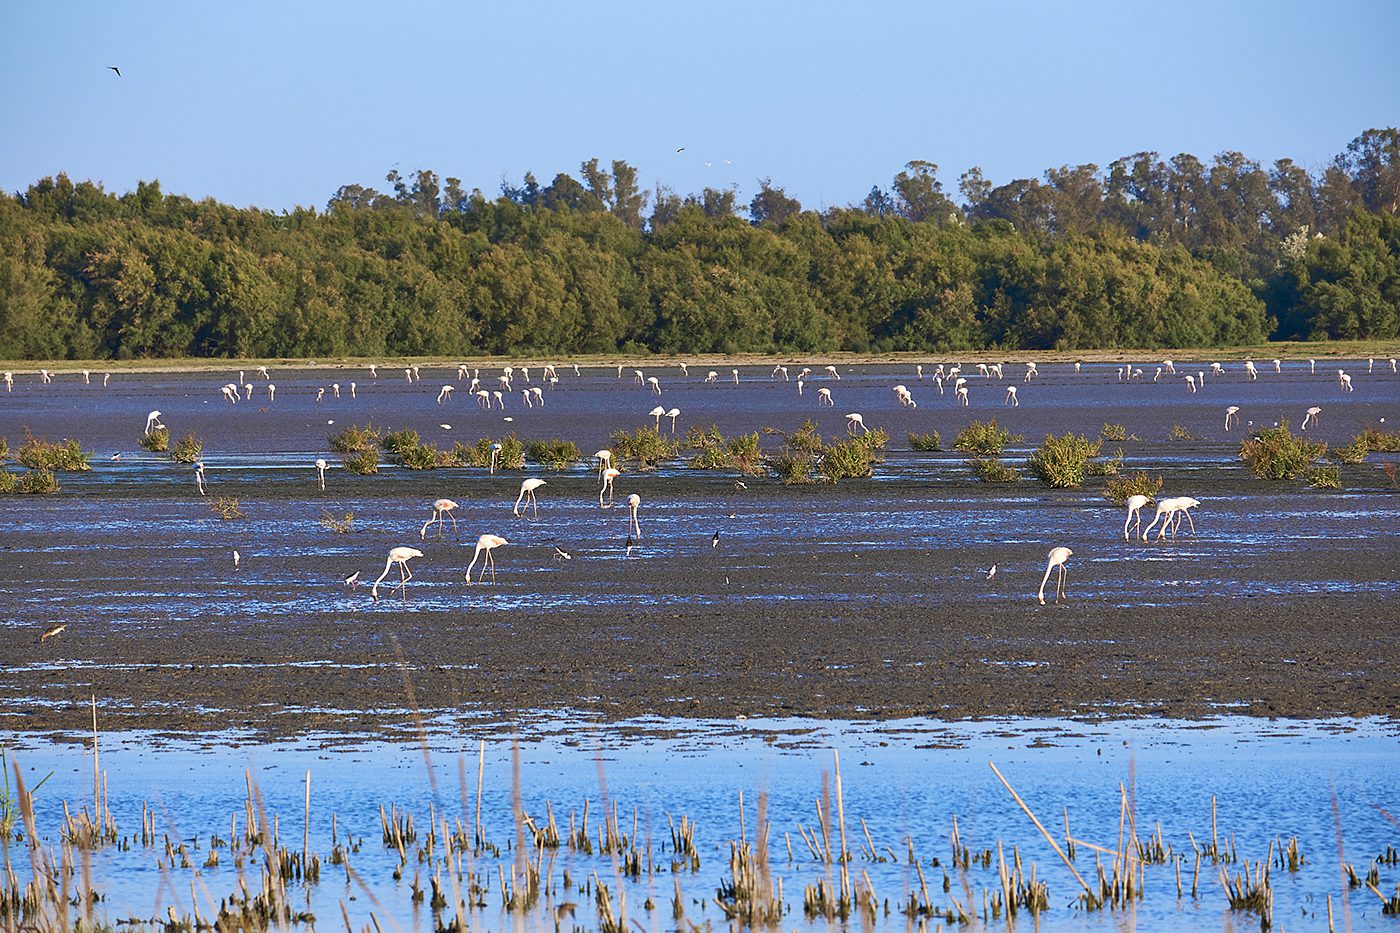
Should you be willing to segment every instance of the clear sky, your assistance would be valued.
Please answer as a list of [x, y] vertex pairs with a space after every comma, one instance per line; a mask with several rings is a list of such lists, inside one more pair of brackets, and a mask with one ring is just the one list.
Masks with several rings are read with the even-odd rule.
[[675, 2], [668, 0], [608, 3], [330, 2], [82, 2], [17, 0], [0, 4], [0, 186], [11, 192], [60, 171], [125, 192], [141, 179], [159, 179], [167, 191], [272, 209], [323, 205], [341, 184], [380, 186], [388, 169], [430, 168], [492, 195], [531, 169], [543, 183], [593, 156], [635, 164], [645, 188], [661, 182], [683, 194], [735, 183], [745, 203], [767, 176], [810, 208], [859, 202], [874, 184], [885, 185], [911, 158], [937, 162], [947, 190], [973, 164], [997, 184], [1064, 164], [1109, 162], [1142, 149], [1209, 156], [1235, 149], [1267, 165], [1281, 156], [1318, 168], [1368, 127], [1400, 124], [1400, 2], [1233, 2], [1229, 0], [1062, 2]]

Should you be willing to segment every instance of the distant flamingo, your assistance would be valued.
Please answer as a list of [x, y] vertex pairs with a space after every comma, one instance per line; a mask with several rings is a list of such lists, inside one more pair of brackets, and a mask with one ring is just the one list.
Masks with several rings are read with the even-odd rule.
[[714, 370], [709, 370], [704, 382], [709, 383], [713, 383], [717, 381], [718, 377], [718, 372]]
[[1004, 404], [1014, 407], [1019, 407], [1019, 401], [1017, 395], [1017, 388], [1014, 384], [1007, 387], [1007, 392]]
[[676, 429], [676, 420], [681, 413], [681, 409], [673, 407], [666, 412], [666, 417], [670, 418], [671, 422], [671, 432], [674, 433]]
[[269, 403], [272, 403], [275, 399], [276, 385], [270, 382], [267, 384], [268, 398]]
[[352, 399], [356, 399], [356, 383], [352, 381], [349, 385], [350, 394]]
[[1237, 414], [1239, 410], [1239, 406], [1229, 406], [1226, 410], [1225, 414], [1224, 429], [1229, 432], [1232, 422], [1237, 426], [1239, 418]]
[[164, 427], [159, 423], [159, 419], [162, 413], [158, 410], [153, 410], [148, 414], [148, 418], [145, 427], [144, 434], [149, 435], [156, 428]]
[[612, 456], [611, 450], [607, 449], [601, 449], [595, 452], [594, 456], [597, 460], [598, 470], [600, 477], [603, 472], [610, 464]]
[[646, 380], [645, 373], [641, 370], [634, 370], [634, 385], [639, 386], [643, 386]]
[[1054, 548], [1049, 552], [1047, 566], [1038, 595], [1039, 604], [1044, 606], [1044, 590], [1052, 571], [1058, 569], [1055, 602], [1063, 598], [1067, 601], [1067, 595], [1064, 590], [1064, 586], [1067, 575], [1065, 564], [1068, 558], [1074, 553], [1067, 547], [1060, 546]]
[[439, 405], [450, 399], [455, 387], [451, 385], [443, 385], [441, 388], [436, 400]]
[[1174, 361], [1171, 359], [1167, 359], [1163, 361], [1163, 367], [1168, 374], [1175, 374]]
[[629, 507], [631, 527], [632, 531], [639, 540], [643, 536], [640, 530], [638, 514], [641, 501], [640, 496], [634, 493], [628, 496], [627, 501]]
[[339, 383], [332, 383], [332, 389], [334, 397], [338, 399], [340, 398], [340, 387]]
[[454, 538], [458, 538], [458, 531], [454, 511], [460, 506], [456, 502], [448, 498], [439, 498], [433, 502], [433, 513], [420, 530], [420, 540], [425, 540], [426, 532], [431, 525], [436, 521], [439, 527], [439, 538], [444, 537], [444, 525], [443, 520], [444, 516], [451, 519], [454, 530]]
[[376, 364], [369, 364], [368, 368], [372, 379], [377, 379], [377, 368]]
[[1244, 364], [1244, 368], [1246, 372], [1249, 381], [1256, 381], [1258, 377], [1257, 369], [1253, 361], [1247, 359]]
[[658, 377], [652, 376], [646, 380], [652, 394], [661, 395], [662, 393]]
[[866, 434], [870, 433], [869, 429], [864, 425], [863, 416], [859, 413], [852, 412], [845, 415], [847, 433], [853, 435], [857, 426]]
[[1189, 392], [1193, 394], [1197, 391], [1195, 378], [1190, 375], [1185, 375], [1184, 380]]
[[1281, 360], [1276, 358], [1271, 361], [1274, 367], [1276, 374], [1281, 373]]
[[[599, 504], [601, 508], [611, 507], [614, 495], [614, 480], [622, 472], [609, 466], [601, 472], [602, 484], [599, 494]], [[605, 504], [604, 497], [605, 493], [607, 498]]]
[[648, 414], [655, 418], [655, 428], [659, 433], [659, 421], [661, 417], [665, 416], [667, 410], [662, 406], [657, 405]]
[[733, 383], [737, 385], [740, 383], [740, 374], [738, 369], [732, 369], [731, 371]]
[[1305, 413], [1305, 417], [1301, 426], [1301, 430], [1306, 430], [1310, 424], [1314, 425], [1318, 423], [1318, 416], [1321, 411], [1320, 407], [1314, 406], [1308, 408]]
[[545, 402], [543, 389], [537, 386], [533, 386], [529, 391], [533, 397], [536, 404], [541, 407], [544, 407]]
[[491, 446], [490, 450], [491, 454], [489, 467], [489, 471], [492, 475], [499, 466], [501, 454], [502, 446], [499, 442], [494, 442]]
[[824, 387], [818, 390], [818, 402], [819, 406], [834, 406], [834, 402], [832, 398], [830, 389]]
[[969, 407], [968, 389], [965, 385], [957, 388], [956, 393], [959, 402], [962, 407]]
[[270, 379], [268, 370], [266, 366], [259, 366], [257, 369], [258, 374], [262, 376], [266, 380]]
[[409, 560], [423, 556], [422, 552], [410, 547], [400, 546], [392, 549], [389, 553], [383, 573], [375, 580], [372, 586], [372, 596], [377, 603], [377, 587], [387, 576], [394, 564], [398, 564], [401, 575], [401, 582], [397, 585], [403, 594], [407, 580], [412, 579], [412, 574], [408, 567]]
[[538, 519], [538, 505], [534, 490], [547, 485], [546, 481], [536, 478], [528, 478], [522, 482], [519, 495], [513, 508], [513, 514], [519, 518], [522, 501], [526, 503], [527, 507], [533, 507], [534, 517]]
[[327, 461], [323, 458], [318, 458], [315, 462], [315, 466], [318, 474], [319, 490], [325, 491], [325, 474], [328, 467]]
[[194, 475], [198, 492], [202, 495], [205, 495], [204, 482], [204, 466], [202, 461], [194, 463]]
[[1124, 529], [1124, 541], [1129, 540], [1128, 527], [1136, 521], [1135, 535], [1140, 529], [1140, 510], [1151, 501], [1150, 497], [1138, 493], [1129, 497], [1126, 504], [1127, 514]]
[[502, 537], [492, 534], [482, 534], [478, 539], [473, 558], [466, 573], [466, 583], [471, 584], [471, 573], [477, 560], [484, 554], [483, 569], [477, 583], [483, 581], [489, 568], [494, 584], [495, 580], [493, 552], [495, 548], [510, 544], [507, 540]]
[[772, 378], [776, 379], [780, 374], [784, 381], [788, 381], [789, 379], [787, 366], [778, 365], [774, 367], [772, 374]]
[[1353, 391], [1352, 382], [1352, 378], [1350, 374], [1342, 373], [1339, 378], [1339, 382], [1343, 390], [1348, 393]]
[[1169, 526], [1173, 538], [1183, 512], [1190, 524], [1192, 534], [1195, 535], [1194, 524], [1187, 509], [1201, 505], [1198, 501], [1188, 497], [1175, 497], [1159, 500], [1154, 518], [1147, 528], [1143, 531], [1141, 540], [1147, 541], [1151, 531], [1159, 521], [1163, 522], [1157, 537], [1158, 542], [1166, 536]]
[[1036, 363], [1032, 362], [1028, 362], [1026, 365], [1027, 368], [1024, 380], [1022, 381], [1029, 382], [1032, 378], [1032, 377], [1038, 374]]
[[829, 365], [823, 368], [829, 375], [839, 381], [841, 377], [835, 365]]

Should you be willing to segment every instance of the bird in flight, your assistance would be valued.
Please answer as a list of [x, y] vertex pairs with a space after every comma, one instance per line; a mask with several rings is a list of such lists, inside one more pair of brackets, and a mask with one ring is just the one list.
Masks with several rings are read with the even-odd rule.
[[42, 633], [39, 639], [40, 643], [50, 638], [58, 635], [66, 629], [67, 623], [50, 626]]
[[121, 72], [117, 66], [108, 66], [108, 69], [114, 71], [118, 77], [121, 77]]
[[685, 151], [685, 147], [680, 147], [676, 149], [676, 152], [679, 153]]

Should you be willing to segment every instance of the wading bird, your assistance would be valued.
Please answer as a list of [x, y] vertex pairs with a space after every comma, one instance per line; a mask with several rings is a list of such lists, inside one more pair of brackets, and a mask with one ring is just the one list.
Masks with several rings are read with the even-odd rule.
[[601, 449], [595, 452], [594, 456], [597, 460], [598, 471], [600, 476], [606, 468], [610, 465], [612, 454], [611, 450], [607, 449]]
[[1017, 395], [1017, 386], [1011, 385], [1007, 387], [1007, 393], [1003, 404], [1013, 407], [1019, 407], [1019, 401]]
[[318, 474], [318, 479], [320, 491], [325, 491], [325, 474], [328, 464], [326, 460], [322, 458], [318, 458], [315, 462], [315, 466]]
[[670, 418], [671, 422], [671, 432], [674, 433], [676, 429], [676, 420], [681, 413], [680, 409], [673, 407], [666, 412], [666, 417]]
[[1321, 411], [1320, 407], [1314, 406], [1308, 408], [1305, 413], [1305, 417], [1301, 426], [1301, 430], [1306, 430], [1310, 424], [1314, 425], [1318, 423], [1318, 416]]
[[489, 469], [489, 473], [494, 474], [500, 463], [502, 445], [498, 442], [491, 444], [491, 453]]
[[994, 563], [987, 572], [986, 577], [987, 580], [990, 580], [994, 578], [997, 572], [997, 564]]
[[450, 400], [451, 395], [455, 387], [451, 385], [443, 385], [437, 398], [437, 404], [443, 404], [445, 401]]
[[665, 416], [667, 410], [662, 406], [657, 405], [648, 414], [654, 417], [656, 430], [659, 432], [659, 421], [661, 417]]
[[477, 560], [484, 555], [483, 568], [477, 582], [483, 581], [488, 570], [489, 569], [494, 584], [495, 580], [493, 552], [495, 548], [510, 544], [507, 540], [502, 537], [492, 534], [481, 534], [478, 540], [472, 561], [466, 573], [466, 580], [467, 584], [472, 584], [471, 573]]
[[67, 628], [67, 623], [53, 625], [49, 627], [39, 636], [40, 644], [50, 638], [55, 637], [61, 633]]
[[1136, 522], [1134, 534], [1140, 531], [1140, 510], [1151, 501], [1150, 497], [1140, 494], [1136, 494], [1129, 497], [1126, 504], [1127, 512], [1124, 528], [1124, 541], [1130, 540], [1128, 530], [1130, 525]]
[[534, 517], [538, 519], [538, 505], [535, 490], [546, 485], [546, 481], [536, 478], [528, 478], [521, 483], [520, 492], [513, 509], [515, 517], [521, 517], [520, 513], [522, 502], [528, 507], [533, 507]]
[[554, 547], [554, 553], [557, 558], [563, 560], [571, 560], [572, 556], [570, 553], [565, 551], [556, 545]]
[[153, 410], [148, 414], [148, 418], [145, 427], [144, 434], [149, 435], [154, 429], [164, 427], [159, 423], [159, 419], [162, 413], [158, 410]]
[[[608, 467], [601, 473], [602, 483], [599, 494], [599, 501], [600, 507], [607, 508], [613, 504], [614, 492], [614, 481], [617, 476], [620, 475], [620, 471], [612, 467]], [[603, 498], [606, 493], [606, 504]]]
[[420, 540], [425, 540], [426, 532], [431, 525], [436, 521], [439, 527], [439, 538], [444, 537], [444, 525], [443, 520], [444, 516], [451, 519], [454, 531], [454, 538], [458, 538], [458, 530], [454, 512], [460, 506], [454, 501], [447, 498], [439, 498], [433, 502], [433, 513], [420, 530]]
[[652, 393], [656, 395], [661, 395], [662, 393], [658, 377], [653, 376], [646, 379], [647, 383]]
[[358, 586], [360, 575], [360, 571], [357, 570], [343, 580], [345, 584], [353, 589]]
[[388, 575], [394, 564], [398, 564], [401, 575], [401, 582], [396, 586], [400, 589], [401, 594], [405, 593], [406, 582], [412, 578], [412, 574], [408, 567], [408, 560], [422, 557], [423, 553], [415, 548], [404, 546], [392, 548], [389, 553], [384, 570], [372, 585], [372, 597], [377, 603], [377, 587]]
[[871, 433], [864, 423], [863, 417], [860, 413], [852, 412], [846, 415], [846, 429], [848, 434], [855, 435], [855, 430], [858, 426], [865, 434]]
[[823, 387], [818, 390], [818, 402], [819, 406], [834, 406], [834, 402], [832, 398], [830, 389]]
[[1024, 380], [1022, 381], [1029, 382], [1032, 378], [1032, 377], [1038, 374], [1036, 363], [1032, 362], [1028, 362], [1026, 365], [1027, 368]]
[[240, 563], [241, 559], [241, 553], [236, 549], [232, 549], [232, 557], [235, 569], [237, 569]]
[[1049, 553], [1047, 566], [1038, 595], [1039, 604], [1044, 606], [1044, 590], [1052, 571], [1058, 569], [1055, 602], [1063, 598], [1067, 601], [1067, 595], [1064, 590], [1064, 586], [1067, 575], [1065, 564], [1067, 560], [1073, 553], [1069, 548], [1061, 546], [1053, 548]]
[[1232, 422], [1237, 426], [1239, 418], [1237, 414], [1239, 410], [1239, 406], [1230, 406], [1226, 409], [1224, 427], [1226, 431], [1230, 430]]
[[638, 514], [641, 501], [640, 496], [634, 493], [628, 496], [627, 500], [630, 512], [631, 530], [639, 540], [642, 536], [639, 524]]

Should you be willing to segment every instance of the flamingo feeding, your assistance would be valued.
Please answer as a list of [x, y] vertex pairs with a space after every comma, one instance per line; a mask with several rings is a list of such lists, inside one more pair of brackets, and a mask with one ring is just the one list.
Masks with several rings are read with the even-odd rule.
[[628, 496], [627, 500], [630, 512], [630, 526], [634, 535], [639, 539], [642, 537], [639, 524], [638, 513], [641, 502], [640, 496], [634, 493]]
[[322, 458], [318, 458], [315, 462], [315, 466], [318, 474], [319, 490], [325, 491], [325, 475], [328, 464], [326, 460]]
[[1225, 415], [1224, 430], [1229, 431], [1233, 421], [1236, 426], [1239, 420], [1237, 414], [1239, 410], [1239, 406], [1229, 406], [1226, 410]]
[[388, 575], [394, 564], [398, 564], [401, 575], [401, 582], [397, 586], [404, 594], [406, 582], [412, 578], [412, 574], [408, 567], [409, 560], [423, 556], [422, 552], [414, 548], [405, 546], [401, 546], [390, 549], [384, 570], [372, 585], [372, 596], [377, 603], [377, 587]]
[[[620, 475], [620, 471], [612, 467], [608, 467], [601, 473], [602, 483], [599, 494], [599, 503], [601, 508], [610, 508], [613, 502], [614, 490], [614, 481], [617, 476]], [[605, 504], [604, 497], [605, 493], [607, 498]]]
[[1124, 541], [1129, 540], [1128, 527], [1136, 521], [1135, 535], [1140, 529], [1140, 510], [1151, 501], [1150, 497], [1140, 494], [1136, 494], [1129, 497], [1126, 504], [1127, 510], [1127, 516], [1124, 527]]
[[149, 435], [154, 429], [164, 427], [159, 423], [159, 419], [162, 413], [158, 410], [154, 410], [149, 413], [145, 427], [144, 434]]
[[1321, 411], [1320, 407], [1315, 406], [1307, 408], [1301, 427], [1302, 430], [1306, 430], [1310, 424], [1316, 425], [1318, 422], [1318, 416]]
[[492, 534], [483, 534], [479, 536], [473, 558], [466, 573], [466, 580], [467, 584], [472, 584], [471, 573], [478, 559], [484, 555], [483, 569], [478, 579], [478, 583], [483, 581], [489, 569], [494, 584], [495, 580], [493, 552], [495, 548], [510, 544], [507, 540], [502, 537]]
[[420, 529], [420, 540], [425, 540], [426, 532], [431, 525], [436, 521], [439, 527], [439, 538], [444, 537], [444, 525], [443, 520], [444, 516], [451, 519], [454, 530], [454, 538], [458, 538], [458, 530], [454, 512], [460, 506], [455, 501], [448, 498], [439, 498], [433, 502], [433, 513]]
[[521, 483], [520, 492], [513, 509], [513, 513], [517, 518], [521, 517], [521, 506], [523, 501], [529, 507], [533, 507], [534, 517], [538, 519], [538, 505], [535, 490], [546, 485], [546, 481], [536, 478], [528, 478]]
[[1049, 552], [1047, 566], [1038, 595], [1039, 605], [1045, 605], [1044, 590], [1052, 571], [1058, 569], [1056, 588], [1055, 603], [1063, 599], [1067, 600], [1064, 586], [1067, 575], [1066, 564], [1067, 559], [1074, 553], [1067, 547], [1059, 546], [1054, 548]]

